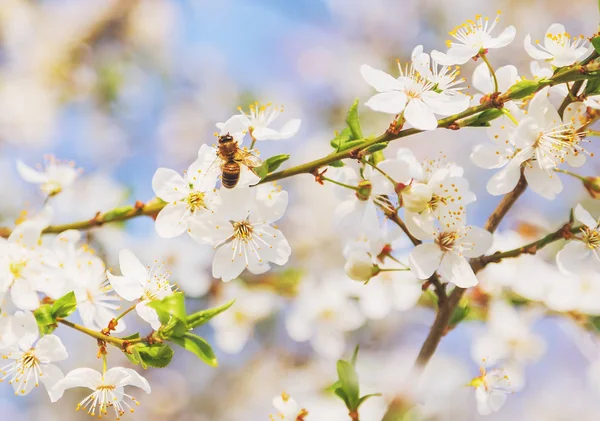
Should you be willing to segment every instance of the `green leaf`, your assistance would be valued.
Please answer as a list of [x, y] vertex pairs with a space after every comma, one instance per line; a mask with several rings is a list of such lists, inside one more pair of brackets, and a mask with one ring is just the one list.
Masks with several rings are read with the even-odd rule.
[[490, 109], [484, 111], [480, 113], [475, 116], [465, 120], [465, 125], [469, 127], [485, 127], [489, 126], [489, 122], [499, 117], [503, 114], [503, 111], [499, 109]]
[[55, 318], [52, 313], [52, 306], [49, 304], [42, 304], [39, 308], [34, 311], [34, 315], [38, 325], [40, 332], [45, 335], [51, 333], [57, 326], [57, 322]]
[[193, 353], [210, 366], [216, 367], [218, 363], [211, 346], [210, 346], [206, 340], [199, 336], [188, 332], [182, 338], [172, 338], [173, 342], [189, 351]]
[[470, 306], [469, 308], [467, 304], [463, 306], [459, 306], [455, 308], [451, 316], [448, 324], [449, 328], [453, 328], [466, 318], [470, 311]]
[[[367, 148], [367, 151], [370, 153], [375, 153], [384, 150], [386, 147], [387, 149], [388, 143], [386, 142], [382, 143], [378, 143], [371, 146]], [[382, 159], [378, 161], [380, 162], [384, 159]], [[378, 162], [374, 164], [376, 165]]]
[[369, 394], [361, 397], [358, 401], [357, 406], [358, 409], [363, 402], [372, 397], [379, 397], [383, 395], [380, 393], [372, 393], [374, 394]]
[[223, 305], [218, 307], [211, 308], [197, 312], [187, 316], [186, 323], [187, 327], [191, 330], [206, 323], [213, 318], [219, 314], [230, 308], [234, 303], [235, 299]]
[[52, 306], [52, 314], [54, 318], [65, 318], [74, 312], [77, 306], [77, 303], [75, 295], [73, 291], [71, 291], [55, 301]]
[[528, 80], [523, 80], [518, 82], [510, 87], [506, 94], [509, 97], [514, 100], [523, 98], [535, 93], [540, 86], [540, 82], [544, 79], [541, 79], [536, 81]]
[[181, 292], [176, 292], [169, 295], [161, 300], [155, 300], [148, 303], [148, 306], [154, 309], [158, 312], [163, 312], [181, 321], [185, 322], [187, 317], [185, 306], [185, 295]]
[[351, 140], [346, 142], [343, 144], [338, 148], [338, 152], [350, 149], [360, 145], [364, 143], [366, 139], [354, 139], [356, 140]]
[[350, 362], [353, 367], [356, 367], [356, 363], [358, 355], [359, 349], [359, 345], [356, 345], [355, 350], [354, 348], [353, 354], [351, 358]]
[[348, 410], [355, 410], [359, 399], [359, 390], [358, 377], [354, 368], [349, 362], [341, 360], [337, 361], [337, 371], [341, 387], [348, 400]]
[[330, 163], [329, 166], [339, 168], [339, 167], [343, 167], [345, 165], [343, 161], [341, 160], [337, 160]]
[[588, 95], [596, 95], [600, 93], [600, 79], [588, 79], [587, 84], [585, 90], [585, 94]]
[[347, 408], [351, 408], [352, 405], [351, 404], [346, 394], [342, 388], [340, 387], [336, 389], [335, 389], [334, 393], [343, 400]]
[[[593, 46], [595, 51], [599, 54], [600, 54], [600, 37], [595, 37], [591, 39], [591, 42]], [[599, 1], [600, 3], [600, 0]]]
[[347, 125], [350, 130], [352, 134], [353, 139], [359, 139], [363, 138], [362, 130], [360, 125], [358, 111], [358, 106], [360, 100], [356, 99], [350, 108], [347, 115], [346, 120]]
[[290, 158], [290, 154], [281, 154], [270, 157], [264, 161], [263, 161], [261, 165], [252, 169], [261, 179], [261, 180], [265, 178], [268, 174], [276, 170], [282, 163], [286, 161]]
[[351, 130], [347, 127], [345, 127], [334, 139], [330, 141], [330, 145], [335, 149], [338, 151], [341, 146], [347, 142], [353, 139]]
[[138, 344], [132, 347], [131, 350], [132, 354], [125, 353], [129, 360], [134, 363], [139, 364], [145, 369], [148, 367], [163, 368], [167, 366], [171, 362], [174, 352], [172, 348], [168, 345], [163, 343], [157, 343], [153, 344]]

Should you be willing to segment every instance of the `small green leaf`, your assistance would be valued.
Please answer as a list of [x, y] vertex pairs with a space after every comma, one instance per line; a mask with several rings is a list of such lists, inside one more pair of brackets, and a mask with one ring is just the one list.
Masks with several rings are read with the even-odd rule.
[[330, 145], [335, 149], [338, 151], [341, 146], [347, 142], [353, 139], [351, 130], [347, 127], [345, 127], [334, 139], [330, 141]]
[[[600, 54], [600, 37], [595, 37], [591, 39], [591, 42], [595, 51], [599, 54]], [[600, 0], [599, 1], [600, 3]]]
[[187, 317], [185, 305], [185, 295], [181, 292], [176, 292], [169, 295], [161, 300], [155, 300], [148, 303], [148, 306], [158, 311], [161, 311], [168, 314], [173, 317], [184, 322]]
[[466, 318], [470, 311], [470, 307], [467, 305], [463, 305], [465, 306], [459, 306], [455, 308], [451, 316], [448, 324], [449, 328], [453, 328]]
[[600, 79], [589, 79], [586, 86], [585, 90], [585, 94], [588, 95], [597, 95], [600, 91]]
[[359, 139], [363, 138], [362, 130], [360, 125], [358, 111], [358, 106], [360, 100], [356, 99], [350, 108], [347, 115], [346, 120], [347, 125], [350, 130], [352, 134], [353, 139]]
[[145, 369], [148, 367], [163, 368], [167, 366], [171, 362], [174, 352], [172, 348], [166, 344], [162, 343], [156, 343], [151, 345], [147, 344], [137, 344], [130, 349], [132, 354], [125, 353], [129, 360], [134, 363], [139, 364]]
[[338, 152], [346, 150], [351, 149], [364, 143], [366, 139], [354, 139], [356, 140], [351, 140], [346, 142], [343, 144], [338, 148]]
[[189, 351], [193, 353], [209, 365], [215, 367], [218, 365], [216, 357], [211, 347], [206, 340], [199, 336], [188, 332], [183, 337], [179, 338], [172, 338], [173, 342]]
[[514, 100], [523, 98], [528, 96], [536, 92], [540, 88], [540, 83], [543, 79], [534, 81], [530, 80], [523, 80], [518, 82], [510, 87], [506, 94], [510, 98]]
[[343, 167], [345, 165], [343, 161], [341, 160], [337, 160], [330, 163], [329, 166], [339, 168], [339, 167]]
[[343, 400], [347, 408], [351, 408], [352, 405], [351, 404], [344, 390], [340, 387], [336, 388], [338, 389], [335, 389], [334, 393]]
[[186, 322], [188, 329], [193, 329], [206, 323], [214, 317], [228, 309], [234, 304], [235, 300], [232, 300], [222, 306], [206, 309], [192, 314], [187, 317]]
[[52, 306], [52, 314], [54, 318], [65, 318], [74, 312], [77, 306], [77, 303], [75, 295], [73, 291], [71, 291], [55, 301]]
[[380, 393], [372, 393], [374, 394], [369, 394], [361, 397], [358, 401], [357, 406], [358, 409], [362, 403], [363, 403], [368, 399], [372, 397], [379, 397], [383, 395]]
[[263, 161], [261, 165], [252, 169], [261, 179], [261, 180], [265, 178], [268, 174], [276, 170], [282, 163], [286, 161], [290, 158], [290, 154], [281, 154], [270, 157], [264, 161]]
[[40, 332], [45, 335], [52, 332], [57, 326], [57, 322], [55, 318], [52, 313], [52, 306], [49, 304], [42, 304], [39, 308], [34, 311], [34, 315], [38, 325]]
[[489, 122], [499, 117], [503, 114], [503, 111], [499, 109], [490, 109], [482, 112], [468, 119], [464, 120], [465, 125], [469, 127], [485, 127], [489, 126]]
[[337, 361], [337, 370], [340, 383], [343, 390], [348, 399], [348, 410], [355, 410], [359, 397], [359, 390], [358, 377], [354, 368], [349, 362], [341, 360]]
[[[385, 142], [383, 143], [378, 143], [371, 146], [367, 148], [367, 151], [370, 153], [375, 153], [383, 150], [387, 148], [388, 144], [389, 143]], [[382, 159], [379, 162], [380, 162], [384, 159]], [[377, 163], [374, 164], [376, 165], [378, 162]]]
[[350, 362], [353, 367], [356, 367], [356, 363], [358, 355], [359, 349], [359, 345], [356, 345], [355, 350], [354, 348], [353, 354], [351, 358]]

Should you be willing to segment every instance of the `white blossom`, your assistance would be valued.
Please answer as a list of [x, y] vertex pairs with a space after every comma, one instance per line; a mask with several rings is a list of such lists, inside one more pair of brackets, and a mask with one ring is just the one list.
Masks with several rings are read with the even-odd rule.
[[593, 265], [600, 270], [600, 222], [594, 219], [587, 210], [586, 211], [580, 203], [574, 209], [574, 218], [582, 224], [581, 232], [579, 236], [574, 236], [574, 239], [568, 242], [558, 253], [556, 257], [556, 261], [559, 268], [566, 273], [578, 273], [584, 263], [588, 263]]
[[360, 71], [365, 81], [379, 92], [364, 104], [375, 111], [393, 114], [402, 114], [405, 120], [414, 127], [421, 130], [434, 130], [437, 126], [437, 119], [434, 114], [445, 116], [459, 113], [468, 107], [469, 103], [468, 97], [459, 92], [457, 85], [461, 81], [454, 81], [459, 72], [449, 70], [445, 65], [440, 70], [435, 59], [431, 71], [429, 55], [423, 53], [420, 45], [413, 54], [413, 61], [403, 69], [399, 62], [398, 65], [400, 76], [396, 78], [382, 71], [365, 64], [361, 66]]
[[45, 160], [45, 164], [43, 169], [37, 170], [25, 164], [20, 160], [17, 161], [17, 169], [21, 177], [27, 182], [35, 184], [39, 184], [42, 191], [49, 196], [54, 196], [59, 193], [68, 188], [74, 183], [79, 173], [73, 162], [63, 163], [57, 160], [52, 156], [47, 156]]
[[503, 369], [499, 368], [492, 369], [488, 371], [482, 367], [480, 376], [472, 380], [471, 384], [475, 389], [475, 395], [477, 403], [477, 410], [480, 415], [487, 415], [500, 410], [507, 400], [507, 394], [512, 393], [511, 385], [509, 377]]
[[152, 180], [152, 187], [157, 196], [168, 203], [159, 213], [156, 218], [155, 228], [159, 236], [166, 238], [176, 237], [189, 229], [189, 222], [191, 218], [205, 213], [212, 213], [218, 201], [218, 196], [214, 188], [216, 183], [216, 176], [211, 167], [215, 161], [216, 157], [214, 149], [207, 145], [202, 145], [198, 152], [198, 158], [192, 163], [183, 177], [175, 171], [167, 168], [158, 168]]
[[134, 386], [143, 390], [147, 393], [152, 392], [147, 380], [132, 369], [114, 367], [103, 373], [99, 372], [90, 368], [81, 368], [73, 370], [54, 386], [54, 392], [62, 395], [68, 388], [85, 387], [91, 389], [92, 393], [78, 403], [77, 410], [86, 409], [89, 415], [102, 417], [108, 415], [109, 409], [113, 408], [117, 420], [127, 412], [134, 412], [134, 405], [139, 405], [138, 401], [123, 390], [127, 386]]
[[119, 263], [122, 276], [113, 275], [112, 273], [107, 272], [108, 279], [112, 287], [118, 295], [128, 301], [132, 301], [139, 300], [136, 306], [136, 311], [139, 316], [148, 323], [156, 330], [160, 328], [161, 324], [157, 312], [147, 304], [155, 300], [160, 300], [173, 293], [173, 288], [169, 281], [170, 273], [164, 269], [164, 264], [155, 261], [151, 267], [145, 267], [134, 254], [129, 249], [124, 249], [119, 252]]
[[438, 63], [447, 65], [464, 64], [470, 59], [482, 54], [486, 54], [488, 49], [494, 49], [504, 47], [512, 42], [516, 34], [516, 30], [514, 26], [508, 26], [496, 37], [492, 37], [492, 32], [499, 21], [499, 15], [490, 23], [489, 18], [477, 15], [474, 20], [468, 20], [464, 23], [458, 26], [449, 33], [454, 40], [447, 41], [448, 50], [446, 54], [438, 51], [432, 51], [432, 56]]
[[433, 242], [420, 244], [411, 251], [408, 262], [411, 269], [420, 279], [427, 279], [437, 271], [444, 282], [450, 282], [462, 288], [467, 288], [477, 285], [478, 281], [467, 259], [480, 256], [490, 248], [493, 239], [489, 232], [481, 228], [473, 226], [457, 226], [440, 229], [433, 233], [415, 233], [420, 240], [433, 240]]
[[535, 46], [532, 42], [529, 34], [525, 37], [524, 46], [526, 51], [533, 59], [546, 61], [557, 67], [569, 66], [573, 64], [589, 54], [590, 49], [584, 36], [577, 36], [571, 39], [571, 35], [567, 32], [562, 24], [553, 23], [548, 29], [545, 35], [543, 45], [540, 45], [540, 41], [536, 39]]
[[61, 370], [53, 363], [67, 359], [68, 355], [66, 349], [58, 336], [51, 334], [39, 338], [38, 326], [35, 318], [32, 313], [18, 311], [11, 320], [13, 330], [18, 338], [18, 342], [0, 352], [4, 364], [0, 369], [0, 381], [8, 380], [17, 395], [27, 395], [41, 383], [45, 386], [52, 400], [60, 397], [62, 393], [53, 389], [54, 385], [63, 377]]
[[271, 416], [271, 421], [303, 421], [308, 413], [305, 409], [301, 409], [297, 402], [286, 393], [284, 391], [282, 394], [274, 397], [272, 403], [278, 413], [275, 417]]
[[291, 253], [291, 249], [283, 233], [272, 224], [280, 219], [285, 211], [288, 203], [288, 193], [273, 185], [263, 185], [253, 188], [221, 189], [221, 203], [210, 218], [195, 218], [190, 226], [190, 235], [198, 242], [213, 245], [216, 249], [213, 261], [213, 276], [227, 282], [237, 277], [246, 269], [255, 274], [262, 274], [270, 269], [269, 261], [281, 266], [287, 262]]
[[278, 130], [269, 127], [283, 111], [283, 107], [277, 107], [270, 103], [262, 105], [257, 102], [249, 105], [250, 112], [244, 112], [242, 108], [238, 107], [240, 114], [232, 117], [225, 123], [217, 123], [217, 127], [223, 132], [223, 128], [227, 127], [229, 132], [234, 133], [241, 133], [248, 132], [253, 139], [258, 140], [280, 140], [289, 138], [295, 135], [299, 129], [301, 123], [301, 119], [292, 119], [288, 121]]

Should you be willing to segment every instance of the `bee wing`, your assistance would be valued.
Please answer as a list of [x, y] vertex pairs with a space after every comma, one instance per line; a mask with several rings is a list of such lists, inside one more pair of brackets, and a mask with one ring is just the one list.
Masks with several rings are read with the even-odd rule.
[[241, 163], [246, 166], [250, 168], [258, 167], [262, 164], [262, 160], [257, 156], [248, 151], [247, 151], [240, 149], [238, 152], [238, 158]]

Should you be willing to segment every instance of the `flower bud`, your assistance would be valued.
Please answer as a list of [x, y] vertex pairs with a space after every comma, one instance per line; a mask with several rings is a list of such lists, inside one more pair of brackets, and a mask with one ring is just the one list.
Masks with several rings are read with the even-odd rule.
[[591, 196], [595, 199], [600, 199], [600, 177], [587, 177], [583, 180], [583, 184], [586, 189]]
[[371, 182], [367, 180], [362, 180], [358, 185], [358, 189], [356, 192], [356, 196], [359, 200], [364, 201], [368, 200], [370, 196], [372, 190], [372, 186]]
[[362, 282], [367, 282], [380, 271], [376, 264], [375, 266], [367, 254], [360, 253], [353, 253], [348, 259], [344, 267], [346, 273], [351, 279]]
[[401, 194], [403, 207], [410, 212], [417, 213], [424, 210], [432, 197], [432, 193], [431, 189], [427, 184], [417, 183], [406, 187]]

